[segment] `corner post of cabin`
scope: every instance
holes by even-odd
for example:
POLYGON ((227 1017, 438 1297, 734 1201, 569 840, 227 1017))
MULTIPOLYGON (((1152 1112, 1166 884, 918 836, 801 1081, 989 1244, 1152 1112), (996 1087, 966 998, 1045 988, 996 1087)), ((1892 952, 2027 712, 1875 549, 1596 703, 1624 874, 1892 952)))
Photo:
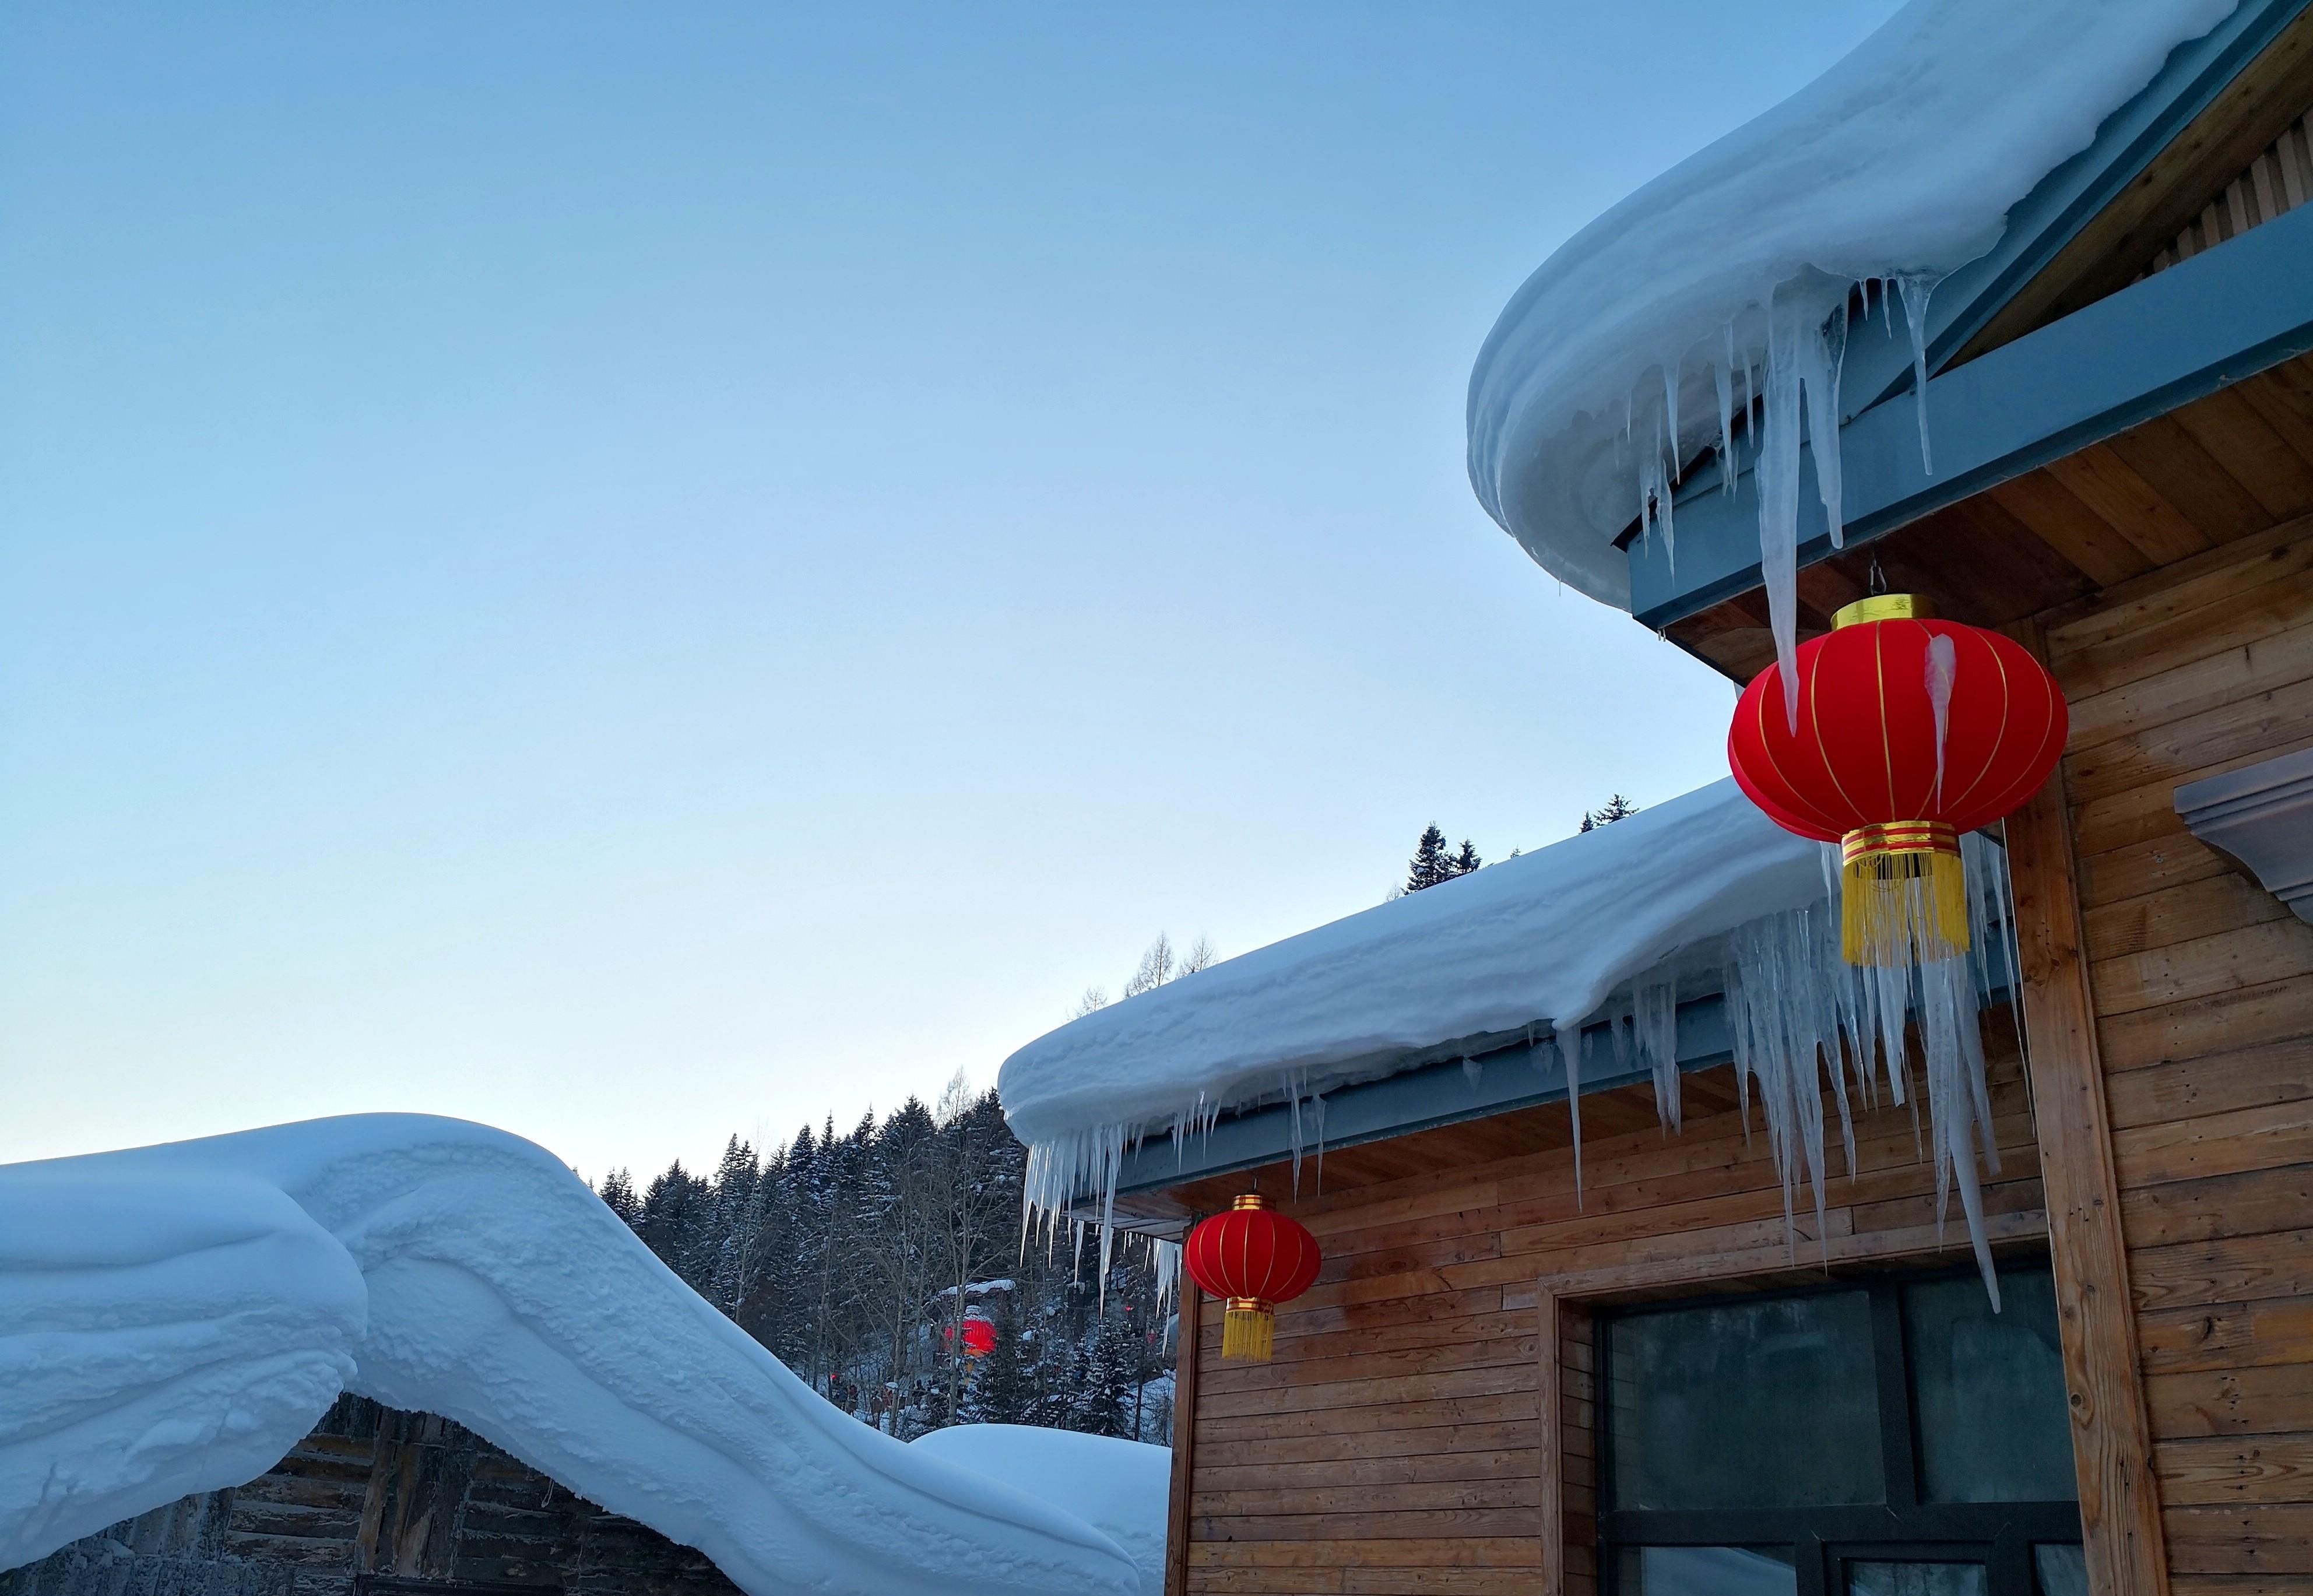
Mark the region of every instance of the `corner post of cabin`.
MULTIPOLYGON (((2109 1116, 2087 966, 2064 773, 2061 766, 2006 826, 2023 988, 2020 1005, 2036 1124, 2089 1588, 2115 1596, 2166 1596, 2168 1567, 2136 1338, 2109 1116)), ((2036 624, 2016 628, 2020 640, 2044 661, 2046 648, 2036 624)))
POLYGON ((1566 1596, 1566 1572, 1564 1484, 1564 1424, 1560 1346, 1561 1326, 1559 1294, 1547 1280, 1539 1289, 1537 1309, 1537 1426, 1539 1433, 1539 1512, 1541 1584, 1545 1596, 1566 1596))
POLYGON ((1187 1596, 1191 1495, 1192 1491, 1199 1348, 1201 1338, 1202 1292, 1184 1272, 1178 1280, 1176 1348, 1170 1495, 1166 1529, 1165 1596, 1187 1596))

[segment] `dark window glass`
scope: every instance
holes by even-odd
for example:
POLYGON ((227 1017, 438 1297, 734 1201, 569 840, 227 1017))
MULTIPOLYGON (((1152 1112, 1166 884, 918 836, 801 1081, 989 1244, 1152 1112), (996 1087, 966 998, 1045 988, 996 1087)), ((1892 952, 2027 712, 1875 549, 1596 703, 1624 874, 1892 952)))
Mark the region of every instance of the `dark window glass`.
POLYGON ((2033 1549, 2036 1578, 2039 1596, 2090 1596, 2082 1545, 2054 1543, 2036 1545, 2033 1549))
POLYGON ((1611 1323, 1609 1416, 1614 1504, 1621 1510, 1699 1510, 1877 1503, 1885 1497, 1869 1293, 1857 1290, 1633 1314, 1611 1323))
POLYGON ((1790 1549, 1774 1548, 1651 1546, 1626 1548, 1620 1559, 1620 1596, 1797 1596, 1797 1575, 1790 1549))
POLYGON ((2077 1492, 2051 1274, 2044 1271, 2002 1271, 2000 1277, 2004 1308, 1994 1314, 1981 1281, 1964 1276, 1904 1286, 1902 1301, 1917 1423, 1921 1496, 1934 1503, 1978 1503, 2071 1500, 2077 1492))
POLYGON ((1984 1565, 1975 1563, 1892 1561, 1852 1561, 1847 1564, 1847 1596, 1985 1596, 1987 1583, 1984 1565))

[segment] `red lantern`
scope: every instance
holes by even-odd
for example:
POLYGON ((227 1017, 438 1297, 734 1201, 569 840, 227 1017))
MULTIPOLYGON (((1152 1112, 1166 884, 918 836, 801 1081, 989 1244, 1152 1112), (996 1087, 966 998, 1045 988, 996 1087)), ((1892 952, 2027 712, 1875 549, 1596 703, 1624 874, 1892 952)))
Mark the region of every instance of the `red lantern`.
POLYGON ((1299 1296, 1314 1283, 1323 1259, 1315 1239, 1303 1225, 1271 1210, 1263 1196, 1239 1195, 1232 1210, 1206 1219, 1192 1230, 1183 1246, 1183 1266, 1205 1293, 1226 1300, 1222 1357, 1229 1361, 1267 1362, 1272 1355, 1276 1305, 1299 1296))
POLYGON ((1728 760, 1740 788, 1778 824, 1799 836, 1842 843, 1842 954, 1857 965, 1889 965, 1950 957, 1968 948, 1967 904, 1957 837, 2009 816, 2037 791, 2061 758, 2068 730, 2067 705, 2050 674, 2020 645, 1998 633, 1936 619, 1931 604, 1913 595, 1883 594, 1841 609, 1832 631, 1797 650, 1798 722, 1790 721, 1781 665, 1769 666, 1743 692, 1728 737, 1728 760))
MULTIPOLYGON (((991 1321, 981 1317, 966 1317, 962 1325, 963 1353, 965 1356, 977 1359, 993 1352, 997 1340, 996 1327, 991 1321)), ((945 1338, 953 1345, 957 1337, 956 1326, 951 1325, 944 1328, 945 1338)))

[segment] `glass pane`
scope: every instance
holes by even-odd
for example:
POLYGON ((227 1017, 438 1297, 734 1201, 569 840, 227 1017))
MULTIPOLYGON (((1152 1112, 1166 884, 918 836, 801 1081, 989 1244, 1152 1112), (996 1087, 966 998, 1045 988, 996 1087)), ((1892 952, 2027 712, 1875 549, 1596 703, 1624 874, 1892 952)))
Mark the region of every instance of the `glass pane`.
POLYGON ((1625 1548, 1621 1556, 1619 1590, 1623 1596, 1797 1596, 1797 1577, 1789 1548, 1717 1547, 1661 1547, 1625 1548))
POLYGON ((2043 1269, 1999 1272, 2004 1310, 1994 1314, 1980 1279, 1973 1276, 1909 1285, 1903 1290, 1907 1343, 1918 1422, 1922 1496, 1927 1501, 1968 1503, 2075 1499, 2076 1485, 2051 1274, 2043 1269))
POLYGON ((1614 1499, 1618 1508, 1684 1510, 1873 1503, 1885 1500, 1869 1297, 1863 1292, 1845 1292, 1631 1315, 1611 1320, 1609 1433, 1614 1499))
POLYGON ((2090 1596, 2082 1546, 2079 1545, 2043 1544, 2034 1546, 2035 1568, 2039 1596, 2090 1596))
POLYGON ((1846 1565, 1848 1596, 1983 1596, 1988 1588, 1985 1569, 1981 1564, 1851 1561, 1846 1565))

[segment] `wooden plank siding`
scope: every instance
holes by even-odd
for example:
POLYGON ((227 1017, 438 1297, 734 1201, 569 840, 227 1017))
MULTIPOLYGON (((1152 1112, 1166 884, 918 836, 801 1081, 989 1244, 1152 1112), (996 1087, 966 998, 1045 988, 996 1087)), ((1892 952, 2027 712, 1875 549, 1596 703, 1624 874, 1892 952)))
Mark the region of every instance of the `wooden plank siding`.
MULTIPOLYGON (((2075 730, 2062 768, 2078 870, 2083 953, 2105 1080, 2139 1356, 2173 1589, 2181 1592, 2313 1591, 2313 931, 2184 829, 2172 798, 2178 783, 2313 745, 2313 534, 2301 520, 2175 560, 2045 617, 2050 663, 2075 704, 2075 730)), ((2313 446, 2291 442, 2297 470, 2313 469, 2313 446)))
POLYGON ((241 1486, 186 1498, 67 1546, 43 1560, 0 1574, 0 1596, 354 1596, 357 1575, 388 1575, 440 1583, 446 1592, 463 1586, 516 1587, 580 1596, 737 1596, 737 1590, 705 1555, 594 1504, 441 1416, 394 1410, 347 1396, 272 1470, 241 1486))
MULTIPOLYGON (((1536 1132, 1530 1148, 1482 1160, 1456 1155, 1458 1126, 1393 1143, 1426 1169, 1293 1200, 1286 1171, 1272 1168, 1227 1184, 1266 1190, 1317 1234, 1327 1257, 1316 1286, 1280 1312, 1275 1361, 1263 1366, 1220 1362, 1221 1304, 1206 1301, 1198 1315, 1194 1390, 1176 1409, 1176 1442, 1191 1448, 1183 1592, 1281 1592, 1376 1596, 1596 1589, 1593 1368, 1587 1301, 1730 1275, 1819 1278, 1824 1248, 1842 1266, 1937 1246, 1933 1170, 1921 1157, 1909 1110, 1887 1105, 1859 1120, 1857 1168, 1848 1170, 1834 1132, 1828 1207, 1820 1224, 1803 1190, 1795 1251, 1787 1241, 1782 1195, 1755 1107, 1747 1138, 1728 1066, 1684 1078, 1683 1134, 1661 1131, 1648 1086, 1586 1098, 1583 1190, 1576 1193, 1564 1106, 1521 1115, 1536 1132), (1545 1282, 1572 1279, 1579 1292, 1561 1301, 1545 1282)), ((2045 1234, 2030 1107, 2004 1009, 1987 1025, 2003 1172, 1985 1192, 1998 1233, 2036 1239, 2045 1234)), ((1949 1259, 1966 1259, 1966 1232, 1956 1221, 1942 1240, 1949 1259)))

